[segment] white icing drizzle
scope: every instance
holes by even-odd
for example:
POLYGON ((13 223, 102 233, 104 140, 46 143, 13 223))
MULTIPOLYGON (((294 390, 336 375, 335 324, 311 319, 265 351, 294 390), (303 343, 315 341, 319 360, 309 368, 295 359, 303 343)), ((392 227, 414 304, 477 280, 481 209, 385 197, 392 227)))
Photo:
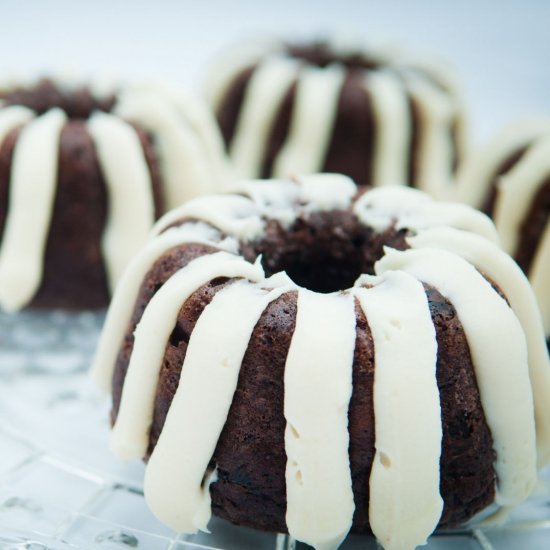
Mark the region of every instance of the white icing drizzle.
POLYGON ((362 277, 356 284, 377 285, 367 289, 356 289, 355 294, 367 319, 373 339, 376 365, 373 390, 375 429, 375 454, 370 475, 369 522, 374 534, 386 550, 409 549, 425 544, 429 535, 436 529, 444 506, 439 490, 440 482, 439 469, 442 435, 441 412, 436 376, 437 344, 435 332, 424 288, 415 278, 403 272, 387 272, 381 277, 362 277))
POLYGON ((197 231, 195 226, 189 230, 185 225, 177 228, 171 228, 150 242, 134 257, 121 277, 119 286, 113 296, 102 331, 102 336, 99 342, 91 372, 91 376, 101 389, 106 392, 110 392, 112 379, 118 353, 130 322, 134 306, 142 283, 146 275, 160 257, 169 250, 187 242, 205 242, 209 244, 214 244, 202 237, 201 230, 197 231))
POLYGON ((426 248, 399 252, 387 249, 384 257, 375 264, 375 273, 383 273, 389 270, 403 270, 435 288, 452 303, 462 324, 468 343, 487 423, 491 431, 496 455, 495 470, 497 474, 496 503, 502 506, 512 506, 524 500, 536 484, 536 441, 533 399, 528 373, 527 350, 523 330, 516 316, 504 300, 472 265, 455 254, 443 250, 426 248))
POLYGON ((227 195, 215 195, 193 199, 163 216, 155 225, 153 229, 153 234, 158 234, 171 225, 187 218, 198 219, 210 224, 224 233, 232 235, 242 240, 252 240, 260 236, 263 232, 264 225, 257 207, 248 197, 229 194, 227 195))
POLYGON ((287 456, 286 477, 287 504, 286 521, 289 532, 292 536, 313 546, 318 550, 330 550, 338 547, 347 534, 352 524, 354 505, 349 458, 348 409, 352 391, 352 370, 355 341, 355 322, 354 301, 350 294, 318 294, 301 288, 298 295, 296 325, 287 356, 284 379, 285 386, 284 411, 286 421, 285 448, 287 456), (315 326, 315 338, 311 337, 311 326, 315 326))
POLYGON ((546 224, 544 232, 538 246, 530 271, 530 279, 532 287, 541 309, 544 329, 548 339, 550 339, 550 218, 546 224))
POLYGON ((151 93, 161 95, 175 110, 182 124, 189 125, 195 133, 197 138, 201 145, 201 150, 204 156, 203 162, 208 166, 211 172, 212 182, 208 189, 223 190, 233 176, 224 149, 223 139, 214 115, 201 98, 189 93, 182 89, 175 89, 162 83, 155 82, 148 88, 151 93))
POLYGON ((356 185, 349 177, 338 174, 319 174, 311 176, 302 176, 296 179, 300 187, 300 201, 304 203, 304 212, 317 211, 328 211, 336 209, 344 209, 348 207, 357 191, 356 185))
POLYGON ((7 311, 17 310, 30 301, 38 289, 43 271, 43 261, 56 190, 58 156, 57 151, 60 134, 67 117, 60 109, 52 109, 45 114, 28 123, 21 132, 14 151, 8 210, 0 252, 0 306, 7 311))
POLYGON ((225 423, 237 384, 241 364, 254 328, 266 306, 285 292, 287 287, 277 288, 268 292, 256 285, 238 281, 217 293, 199 318, 191 336, 180 376, 180 381, 167 416, 162 432, 147 466, 144 487, 147 502, 157 517, 175 530, 190 533, 200 530, 207 531, 207 524, 211 516, 209 488, 201 486, 204 476, 225 423), (216 346, 212 345, 212 334, 216 334, 216 346))
POLYGON ((279 43, 271 40, 264 40, 259 42, 248 43, 227 51, 212 63, 205 76, 204 89, 204 94, 210 106, 214 112, 218 112, 222 99, 237 75, 247 68, 257 64, 264 56, 278 47, 279 43))
POLYGON ((167 343, 176 323, 178 314, 181 307, 192 293, 212 279, 219 277, 244 277, 254 281, 263 279, 263 270, 259 264, 253 265, 239 257, 222 251, 195 259, 168 279, 148 304, 135 331, 135 342, 124 384, 118 416, 112 432, 111 447, 119 457, 126 459, 143 457, 147 449, 149 429, 152 421, 155 395, 161 365, 167 343))
POLYGON ((377 186, 397 184, 404 185, 408 182, 408 162, 410 153, 411 137, 411 124, 406 94, 404 85, 396 75, 386 69, 367 73, 364 80, 365 91, 371 99, 373 109, 376 119, 375 144, 373 158, 374 163, 372 181, 372 185, 377 186))
POLYGON ((108 194, 108 213, 102 239, 102 250, 105 261, 108 280, 111 292, 129 261, 139 250, 146 241, 155 219, 154 202, 151 179, 141 144, 134 129, 129 125, 113 115, 97 112, 87 121, 87 128, 94 142, 98 159, 104 178, 108 194))
POLYGON ((2 107, 0 104, 0 147, 10 132, 34 118, 34 114, 31 110, 21 106, 14 106, 2 107))
POLYGON ((498 237, 495 227, 489 218, 480 212, 466 205, 456 203, 436 202, 426 193, 407 187, 391 186, 393 187, 376 188, 362 195, 355 203, 353 210, 356 217, 365 225, 379 231, 383 231, 395 223, 397 229, 404 229, 419 230, 444 225, 466 230, 480 235, 493 242, 498 244, 498 237))
POLYGON ((459 255, 472 264, 499 287, 505 295, 524 330, 528 348, 529 372, 534 401, 537 436, 537 444, 538 466, 541 467, 550 462, 550 402, 547 397, 550 393, 550 358, 547 353, 545 338, 535 297, 526 277, 515 262, 499 248, 477 235, 447 227, 440 227, 423 231, 418 235, 406 238, 408 243, 412 248, 442 248, 459 255))
POLYGON ((239 116, 235 133, 230 146, 230 153, 239 177, 255 177, 260 175, 268 141, 275 117, 287 91, 298 74, 299 66, 298 62, 284 57, 275 57, 268 59, 255 70, 248 84, 242 110, 239 116))
POLYGON ((331 134, 337 111, 339 98, 345 75, 344 68, 336 63, 323 69, 306 65, 303 69, 298 82, 290 124, 289 135, 274 163, 273 172, 276 177, 286 177, 294 175, 309 174, 321 171, 330 142, 331 134))
POLYGON ((457 198, 477 208, 481 207, 497 170, 502 161, 529 144, 537 140, 545 135, 550 136, 550 118, 544 118, 540 117, 526 120, 509 126, 502 131, 493 141, 473 155, 469 157, 461 164, 457 174, 457 198))
POLYGON ((405 73, 409 92, 418 110, 420 117, 420 123, 417 130, 419 134, 419 148, 420 152, 416 161, 417 171, 416 178, 420 189, 439 199, 449 198, 451 191, 451 181, 453 166, 454 148, 452 126, 456 116, 456 101, 427 78, 418 73, 405 73))
POLYGON ((521 226, 528 214, 536 194, 542 185, 550 176, 550 132, 548 139, 535 144, 513 168, 499 179, 497 184, 498 188, 494 210, 494 221, 501 238, 503 248, 511 255, 516 254, 521 232, 521 226))
MULTIPOLYGON (((550 118, 529 119, 505 128, 494 140, 464 163, 458 175, 459 196, 461 200, 480 207, 485 200, 499 170, 507 160, 522 150, 526 149, 519 160, 496 181, 496 195, 492 214, 504 248, 511 254, 516 254, 525 222, 538 192, 550 176, 550 118)), ((550 264, 550 239, 545 232, 539 239, 529 274, 543 317, 546 336, 550 339, 550 264)))
POLYGON ((143 90, 130 90, 122 95, 114 110, 117 115, 135 122, 153 134, 158 150, 159 160, 164 178, 164 190, 166 204, 168 208, 176 207, 189 198, 214 191, 216 182, 208 163, 204 163, 204 146, 197 138, 196 134, 176 109, 157 94, 143 90))

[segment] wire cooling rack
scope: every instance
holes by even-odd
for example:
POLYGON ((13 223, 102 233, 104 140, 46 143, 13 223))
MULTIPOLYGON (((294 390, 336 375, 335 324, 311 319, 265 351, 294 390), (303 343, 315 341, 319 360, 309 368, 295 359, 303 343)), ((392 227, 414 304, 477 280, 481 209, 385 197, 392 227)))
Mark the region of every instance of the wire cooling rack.
MULTIPOLYGON (((100 322, 90 317, 71 323, 69 318, 62 320, 61 326, 70 328, 74 342, 87 342, 69 359, 60 355, 60 365, 44 362, 38 366, 30 364, 42 351, 37 344, 31 354, 27 348, 23 359, 17 359, 17 348, 3 342, 0 351, 0 550, 47 550, 86 549, 127 550, 131 549, 204 550, 289 550, 310 548, 284 535, 269 534, 233 526, 214 517, 210 524, 211 534, 180 535, 163 526, 148 510, 142 493, 143 465, 138 461, 122 463, 113 458, 108 447, 108 400, 97 392, 81 367, 89 361, 100 322), (7 349, 12 360, 6 369, 3 359, 7 349)), ((439 533, 430 538, 428 550, 544 550, 550 549, 550 474, 546 472, 530 502, 513 513, 504 526, 474 526, 457 531, 439 533)), ((351 536, 342 546, 342 550, 374 550, 380 548, 372 538, 351 536)), ((59 342, 60 335, 41 333, 38 337, 50 343, 59 342)), ((48 350, 50 361, 60 351, 48 350)), ((44 320, 34 319, 30 329, 44 320)), ((68 335, 65 329, 62 337, 67 341, 68 335)))

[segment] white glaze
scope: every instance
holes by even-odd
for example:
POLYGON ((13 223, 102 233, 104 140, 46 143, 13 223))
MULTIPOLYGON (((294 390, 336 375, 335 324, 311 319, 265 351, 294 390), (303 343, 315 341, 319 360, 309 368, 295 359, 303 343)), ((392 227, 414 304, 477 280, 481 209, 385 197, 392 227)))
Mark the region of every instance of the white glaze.
POLYGON ((276 115, 287 91, 298 74, 299 64, 287 58, 281 57, 273 57, 262 64, 254 72, 247 87, 243 108, 239 116, 234 137, 230 146, 230 154, 239 177, 251 178, 261 174, 262 166, 265 156, 269 138, 276 115))
POLYGON ((152 420, 155 394, 160 370, 165 349, 176 322, 179 311, 182 305, 192 293, 212 279, 219 277, 244 277, 254 281, 263 279, 263 272, 260 266, 251 264, 237 256, 224 252, 218 252, 213 254, 197 258, 169 278, 149 302, 135 330, 135 340, 124 384, 119 412, 112 432, 111 447, 120 458, 128 459, 144 457, 147 447, 149 430, 152 420))
POLYGON ((545 136, 550 136, 550 118, 539 117, 525 120, 511 125, 506 128, 491 142, 473 155, 469 156, 461 165, 457 173, 457 198, 477 208, 482 206, 491 183, 500 164, 516 152, 529 144, 545 136))
POLYGON ((349 460, 348 409, 352 391, 352 370, 355 339, 355 321, 354 302, 351 295, 333 294, 322 295, 302 288, 298 293, 296 326, 286 360, 284 380, 285 385, 284 412, 286 421, 285 448, 287 457, 286 474, 287 507, 286 521, 289 532, 292 536, 313 546, 318 550, 331 550, 337 548, 347 534, 352 524, 354 505, 349 460), (315 338, 310 337, 315 326, 315 338))
POLYGON ((0 305, 4 310, 11 311, 19 309, 29 302, 38 290, 42 276, 44 256, 55 196, 57 178, 58 146, 61 131, 67 117, 60 109, 53 109, 28 123, 22 130, 14 150, 8 211, 0 251, 0 305))
POLYGON ((548 220, 530 269, 530 280, 541 310, 544 327, 547 338, 550 339, 550 220, 548 220))
POLYGON ((438 524, 444 504, 439 491, 440 480, 439 471, 442 435, 441 412, 436 376, 437 344, 435 332, 424 288, 415 278, 403 272, 387 272, 381 277, 362 277, 355 285, 376 285, 368 289, 356 289, 355 294, 366 317, 373 339, 375 354, 375 366, 373 393, 375 426, 375 454, 369 480, 369 522, 374 534, 386 550, 410 549, 425 543, 438 524))
POLYGON ((496 456, 495 469, 497 476, 496 503, 502 506, 512 506, 524 500, 530 493, 536 482, 536 441, 533 399, 528 373, 527 349, 523 330, 517 318, 504 300, 472 265, 456 255, 443 250, 425 248, 400 252, 388 249, 384 257, 375 264, 375 273, 383 273, 389 270, 403 270, 435 288, 452 303, 462 324, 469 346, 481 400, 487 422, 492 434, 496 456))
POLYGON ((499 179, 497 184, 498 188, 494 210, 494 221, 501 238, 502 247, 510 254, 516 254, 521 232, 521 226, 528 215, 535 196, 542 185, 550 176, 550 132, 548 139, 538 142, 526 152, 523 159, 519 162, 508 172, 499 179))
POLYGON ((129 125, 113 115, 97 112, 87 122, 88 130, 94 142, 99 163, 106 184, 108 212, 107 219, 102 238, 102 251, 105 262, 109 286, 112 291, 130 260, 140 249, 146 241, 155 219, 154 202, 151 179, 141 144, 134 129, 129 125))
POLYGON ((161 434, 149 461, 145 476, 144 489, 147 502, 156 516, 173 529, 189 533, 199 530, 205 531, 211 515, 209 485, 202 486, 203 479, 226 420, 236 387, 242 361, 254 327, 267 305, 286 291, 285 287, 266 292, 256 285, 238 281, 217 293, 198 319, 190 338, 178 385, 161 434), (212 345, 212 334, 216 334, 216 345, 212 345))
POLYGON ((10 132, 34 118, 34 112, 27 108, 20 106, 14 106, 2 107, 0 104, 0 147, 4 140, 10 132))
POLYGON ((118 352, 123 341, 125 333, 129 325, 134 306, 143 280, 158 258, 171 249, 188 242, 205 242, 212 245, 207 236, 205 240, 201 231, 188 231, 186 226, 170 229, 150 242, 134 257, 121 277, 119 286, 112 299, 103 328, 102 333, 91 370, 91 376, 99 387, 106 392, 110 391, 114 368, 118 352))
POLYGON ((406 238, 408 243, 412 248, 443 248, 463 257, 498 286, 506 297, 524 330, 528 348, 529 371, 534 401, 537 436, 537 451, 539 468, 550 462, 550 401, 547 396, 550 395, 550 358, 548 354, 540 315, 534 294, 526 277, 512 258, 480 236, 448 227, 440 227, 423 231, 418 235, 406 238))
POLYGON ((407 95, 402 81, 390 71, 386 70, 369 72, 365 75, 364 82, 365 91, 371 99, 376 122, 375 139, 373 158, 374 164, 373 168, 372 185, 377 186, 397 184, 405 185, 408 180, 408 165, 411 141, 411 123, 407 95))
POLYGON ((307 66, 303 68, 301 76, 298 82, 290 124, 289 135, 281 150, 275 160, 273 170, 274 177, 287 177, 295 175, 310 174, 322 171, 323 164, 330 142, 332 129, 334 124, 340 92, 345 76, 343 68, 338 65, 331 65, 324 69, 307 66))
POLYGON ((154 137, 163 176, 164 191, 167 208, 173 208, 190 198, 216 190, 216 182, 208 163, 204 162, 204 147, 192 129, 180 115, 173 105, 165 101, 155 93, 144 91, 127 91, 121 98, 113 111, 118 115, 137 123, 151 133, 154 137))
POLYGON ((416 73, 407 77, 407 86, 419 114, 420 122, 417 129, 419 133, 419 154, 416 162, 417 170, 416 179, 420 189, 439 199, 448 198, 450 190, 453 160, 455 149, 452 130, 454 121, 457 117, 456 106, 456 101, 427 78, 416 73))

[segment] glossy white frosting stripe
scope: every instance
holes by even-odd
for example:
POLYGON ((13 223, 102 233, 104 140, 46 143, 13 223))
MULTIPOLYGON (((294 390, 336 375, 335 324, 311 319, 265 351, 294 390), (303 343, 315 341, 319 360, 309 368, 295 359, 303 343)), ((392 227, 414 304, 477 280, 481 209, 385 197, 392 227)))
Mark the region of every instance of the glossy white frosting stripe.
POLYGON ((546 224, 545 229, 538 246, 530 271, 530 280, 536 297, 541 309, 544 329, 548 339, 550 339, 550 218, 546 224))
POLYGON ((471 264, 455 254, 443 250, 426 248, 399 252, 388 248, 384 257, 376 263, 375 270, 377 274, 392 270, 403 270, 435 288, 452 303, 462 324, 469 346, 481 400, 487 422, 492 434, 496 456, 495 469, 497 476, 496 503, 502 506, 512 506, 527 498, 535 484, 537 473, 536 440, 533 398, 529 377, 527 348, 523 330, 516 316, 506 302, 471 264))
POLYGON ((348 408, 352 390, 352 370, 355 341, 355 317, 353 297, 349 294, 319 294, 301 288, 298 295, 296 325, 287 356, 284 379, 285 386, 284 413, 287 424, 285 429, 287 513, 286 522, 290 535, 313 546, 318 550, 329 550, 337 548, 347 534, 351 526, 355 507, 353 496, 349 459, 348 408), (315 339, 311 337, 314 326, 315 339))
POLYGON ((129 91, 120 97, 114 112, 118 115, 131 121, 135 122, 153 134, 157 148, 159 159, 164 180, 164 188, 166 207, 172 209, 191 197, 215 191, 216 184, 208 166, 203 157, 203 147, 190 127, 179 115, 175 108, 156 94, 143 91, 129 91))
POLYGON ((161 218, 155 225, 153 229, 153 234, 158 234, 171 225, 187 218, 200 220, 211 225, 224 233, 231 235, 244 240, 251 240, 260 236, 264 228, 264 224, 257 207, 250 198, 229 194, 227 195, 216 195, 195 198, 174 209, 161 218))
POLYGON ((355 289, 355 294, 367 319, 373 339, 376 365, 373 390, 375 429, 375 454, 370 475, 369 522, 374 534, 386 550, 409 549, 424 544, 439 522, 444 504, 439 491, 440 482, 439 469, 442 435, 441 410, 436 375, 437 341, 426 295, 422 284, 413 277, 403 272, 387 272, 381 277, 362 277, 356 284, 376 285, 368 289, 355 289))
POLYGON ((299 67, 298 62, 284 57, 274 57, 268 59, 256 69, 248 83, 243 106, 240 112, 235 132, 230 145, 230 155, 236 168, 239 177, 256 177, 260 176, 270 134, 276 115, 285 95, 298 73, 299 67))
POLYGON ((171 104, 177 114, 182 125, 190 125, 202 147, 204 155, 203 162, 210 171, 214 187, 221 191, 229 182, 231 178, 229 163, 224 151, 223 139, 213 112, 208 107, 200 98, 181 89, 176 90, 168 86, 158 83, 151 87, 152 93, 162 94, 165 99, 171 104))
POLYGON ((118 286, 109 307, 91 371, 91 376, 101 389, 106 392, 110 392, 112 379, 118 353, 129 325, 141 285, 146 275, 160 257, 166 252, 179 245, 190 242, 207 242, 213 244, 208 238, 208 231, 203 238, 203 232, 194 225, 190 227, 186 225, 178 228, 171 228, 147 244, 132 260, 122 275, 118 286))
POLYGON ((456 203, 436 202, 427 194, 411 188, 393 186, 384 188, 375 188, 364 194, 356 201, 353 208, 355 216, 364 224, 378 231, 383 231, 395 223, 397 229, 404 229, 419 230, 444 225, 466 230, 480 235, 494 243, 498 243, 498 237, 495 227, 489 218, 480 212, 466 205, 456 203))
POLYGON ((2 107, 0 111, 0 147, 4 140, 10 132, 34 118, 34 112, 27 108, 20 106, 10 106, 6 107, 2 107))
POLYGON ((123 388, 119 412, 111 435, 111 447, 119 457, 126 459, 143 457, 147 449, 150 428, 152 420, 156 389, 163 356, 171 333, 176 325, 179 310, 192 293, 212 279, 219 277, 244 277, 254 281, 263 279, 263 270, 259 264, 252 264, 235 255, 224 252, 219 252, 197 258, 169 278, 149 302, 135 331, 135 341, 123 388))
POLYGON ((419 114, 420 122, 417 129, 419 133, 419 153, 416 161, 417 171, 415 184, 422 190, 439 199, 450 198, 451 189, 452 167, 454 154, 453 131, 453 123, 456 117, 456 103, 448 94, 441 90, 427 78, 423 77, 417 72, 407 77, 407 86, 419 114))
POLYGON ((330 142, 332 130, 337 113, 340 94, 344 82, 345 72, 342 66, 334 64, 322 69, 315 67, 305 66, 302 71, 298 82, 290 124, 289 134, 286 141, 274 162, 273 174, 277 177, 288 177, 294 175, 309 174, 321 171, 330 142))
POLYGON ((14 150, 8 211, 0 252, 0 306, 7 311, 14 311, 26 305, 32 298, 38 289, 42 277, 44 256, 54 202, 57 179, 58 148, 61 131, 67 119, 64 113, 59 109, 52 109, 45 114, 28 123, 22 130, 14 150))
POLYGON ((269 303, 287 291, 288 287, 279 287, 269 292, 247 282, 238 281, 217 293, 198 320, 191 336, 182 368, 179 385, 171 405, 161 434, 147 467, 144 485, 145 497, 153 513, 167 525, 179 532, 194 533, 198 530, 207 531, 207 525, 211 515, 209 487, 202 484, 206 471, 227 418, 237 384, 240 369, 252 332, 262 313, 269 303), (216 344, 212 345, 212 334, 216 334, 216 344))
POLYGON ((528 349, 529 371, 534 400, 537 437, 538 464, 539 468, 550 462, 550 402, 547 397, 550 393, 550 358, 547 351, 546 344, 536 300, 528 280, 519 267, 506 253, 486 240, 474 234, 447 227, 441 227, 423 231, 417 235, 406 239, 411 248, 443 248, 461 256, 467 260, 492 281, 502 290, 514 312, 520 321, 526 337, 528 349))
POLYGON ((459 199, 477 208, 481 207, 498 168, 504 160, 531 143, 546 135, 550 135, 550 118, 533 118, 508 126, 493 141, 463 162, 457 174, 457 187, 459 199))
POLYGON ((550 136, 549 139, 541 141, 527 151, 521 162, 517 163, 512 169, 500 178, 497 184, 498 188, 494 209, 494 221, 501 238, 503 248, 511 255, 516 253, 522 231, 521 226, 528 214, 534 199, 541 186, 550 176, 550 136))
POLYGON ((397 184, 406 185, 408 181, 408 162, 410 153, 411 137, 411 123, 407 99, 404 84, 396 75, 389 71, 380 70, 367 73, 364 80, 365 84, 365 90, 371 99, 376 121, 375 135, 374 162, 372 185, 379 186, 397 184))
POLYGON ((154 203, 151 178, 141 144, 134 129, 129 125, 113 115, 97 112, 87 122, 87 128, 94 142, 99 164, 106 184, 108 212, 107 219, 102 238, 102 251, 105 262, 109 286, 112 291, 128 263, 146 241, 155 220, 154 203))

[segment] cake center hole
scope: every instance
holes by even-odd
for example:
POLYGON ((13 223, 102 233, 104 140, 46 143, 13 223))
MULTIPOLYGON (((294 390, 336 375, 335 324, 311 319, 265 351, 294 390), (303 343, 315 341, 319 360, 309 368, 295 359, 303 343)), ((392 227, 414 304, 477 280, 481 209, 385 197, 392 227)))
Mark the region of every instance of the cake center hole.
POLYGON ((383 255, 383 246, 387 245, 401 249, 405 247, 404 234, 392 228, 383 233, 374 233, 359 223, 349 211, 317 213, 306 219, 299 219, 289 228, 282 228, 277 222, 269 221, 264 238, 253 245, 253 249, 244 250, 244 255, 252 261, 260 254, 267 277, 283 270, 297 284, 315 292, 329 293, 350 288, 362 274, 374 274, 374 263, 383 255))
POLYGON ((317 42, 310 44, 291 44, 287 46, 287 51, 292 57, 305 60, 309 63, 317 66, 323 68, 333 63, 341 63, 349 69, 368 70, 373 70, 379 68, 379 62, 373 59, 368 57, 362 52, 336 52, 327 42, 317 42))
POLYGON ((39 81, 35 85, 28 87, 19 87, 8 90, 0 90, 0 99, 4 100, 7 105, 19 105, 27 107, 33 110, 38 114, 43 114, 53 108, 61 108, 70 119, 86 119, 95 111, 111 112, 115 101, 114 96, 98 98, 93 95, 89 89, 83 86, 71 88, 61 86, 50 79, 45 78, 39 81))

